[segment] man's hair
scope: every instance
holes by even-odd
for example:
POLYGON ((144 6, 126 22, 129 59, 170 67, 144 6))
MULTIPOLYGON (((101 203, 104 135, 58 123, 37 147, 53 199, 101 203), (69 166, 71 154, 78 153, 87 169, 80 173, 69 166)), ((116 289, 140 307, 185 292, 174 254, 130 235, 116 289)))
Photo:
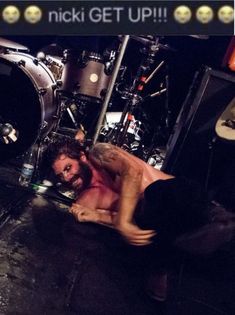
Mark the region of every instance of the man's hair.
POLYGON ((52 166, 53 164, 60 155, 64 154, 70 158, 79 160, 82 154, 86 154, 84 146, 78 141, 74 139, 67 137, 64 137, 60 138, 56 138, 52 139, 52 141, 48 146, 44 152, 43 154, 42 163, 41 161, 42 174, 45 174, 52 171, 52 166))

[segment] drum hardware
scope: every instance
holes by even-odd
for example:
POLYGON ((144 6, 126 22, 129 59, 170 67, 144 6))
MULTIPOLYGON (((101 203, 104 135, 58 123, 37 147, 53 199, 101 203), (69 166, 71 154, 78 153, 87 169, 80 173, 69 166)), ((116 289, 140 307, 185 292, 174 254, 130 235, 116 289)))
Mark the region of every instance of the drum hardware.
POLYGON ((43 96, 44 95, 47 93, 47 88, 39 88, 38 93, 43 96))
MULTIPOLYGON (((137 155, 137 151, 138 152, 143 149, 143 146, 141 142, 145 129, 145 128, 144 124, 140 121, 135 119, 134 115, 128 118, 131 120, 129 127, 127 131, 125 140, 122 146, 121 147, 127 151, 129 152, 137 155)), ((114 144, 116 144, 116 138, 115 140, 116 135, 119 130, 119 123, 122 112, 107 112, 106 114, 105 123, 103 127, 101 129, 100 134, 99 141, 104 142, 110 142, 114 144)))
POLYGON ((69 105, 67 108, 66 108, 69 115, 73 123, 75 128, 77 129, 79 127, 78 123, 77 123, 75 118, 74 117, 73 113, 69 105))
POLYGON ((60 127, 61 121, 66 111, 73 124, 76 129, 80 126, 79 125, 75 117, 76 115, 77 106, 75 103, 75 99, 73 98, 66 97, 62 91, 57 91, 59 90, 56 91, 58 107, 57 118, 57 122, 55 130, 58 130, 60 127))
POLYGON ((0 48, 4 48, 3 49, 4 54, 8 48, 9 49, 15 51, 22 51, 27 52, 30 50, 27 47, 20 44, 4 38, 0 38, 0 48))
POLYGON ((12 124, 8 123, 0 123, 0 141, 4 143, 5 144, 13 143, 17 141, 19 133, 17 129, 14 128, 12 124))
POLYGON ((33 61, 35 65, 38 65, 39 60, 35 58, 33 61))
POLYGON ((210 36, 206 35, 187 35, 190 37, 197 39, 205 40, 209 39, 210 36))
POLYGON ((56 83, 55 88, 61 88, 63 83, 62 82, 61 80, 57 80, 56 83))
POLYGON ((159 96, 167 91, 167 88, 163 88, 165 89, 162 89, 147 96, 145 96, 147 97, 143 99, 145 100, 147 98, 153 98, 157 96, 159 96))
POLYGON ((40 51, 39 51, 36 56, 37 58, 38 59, 43 62, 47 61, 46 60, 46 54, 44 52, 40 51))
POLYGON ((56 81, 60 80, 62 75, 63 67, 64 66, 61 60, 61 58, 53 56, 48 55, 46 56, 47 64, 48 68, 49 68, 54 76, 54 77, 56 81))
POLYGON ((111 75, 114 67, 114 64, 116 57, 117 52, 114 50, 112 50, 109 52, 104 53, 105 59, 105 68, 104 70, 106 75, 111 75))
MULTIPOLYGON (((41 51, 37 53, 37 57, 35 60, 35 61, 37 64, 38 60, 44 63, 49 69, 52 73, 56 81, 61 79, 62 72, 63 68, 62 58, 61 58, 57 56, 48 55, 41 51)), ((61 83, 62 85, 62 82, 61 83)))
MULTIPOLYGON (((158 52, 159 48, 158 38, 156 38, 154 43, 152 40, 150 45, 150 39, 144 39, 144 42, 140 41, 140 42, 145 44, 148 43, 147 47, 144 51, 144 57, 143 57, 139 67, 138 67, 136 75, 129 89, 129 91, 125 91, 125 97, 127 100, 120 120, 118 126, 116 130, 116 135, 114 136, 115 144, 122 147, 125 141, 127 131, 131 122, 130 118, 134 110, 143 102, 143 98, 140 94, 144 87, 146 78, 150 69, 151 65, 154 61, 156 53, 158 52), (127 119, 125 120, 126 115, 127 119)), ((153 75, 153 71, 150 75, 150 80, 153 75)), ((155 72, 157 71, 155 68, 155 72)))
POLYGON ((107 111, 116 80, 117 80, 118 74, 120 70, 121 65, 127 46, 130 37, 129 35, 125 35, 122 42, 119 47, 117 59, 115 63, 112 75, 111 75, 107 90, 99 117, 96 127, 93 139, 93 145, 97 140, 99 136, 100 131, 103 125, 105 119, 105 115, 107 111))
POLYGON ((151 154, 146 161, 147 163, 151 165, 155 168, 160 170, 162 166, 165 159, 165 151, 164 151, 159 148, 155 148, 151 153, 151 154))
POLYGON ((95 52, 93 52, 83 51, 80 58, 77 61, 79 66, 81 67, 85 67, 87 66, 90 59, 91 59, 96 62, 103 62, 103 59, 101 55, 95 52))
POLYGON ((157 46, 155 47, 153 48, 158 50, 162 49, 161 50, 173 51, 177 51, 175 49, 171 47, 167 44, 163 44, 159 43, 159 38, 155 36, 141 36, 131 35, 130 37, 140 43, 144 45, 145 46, 157 46), (157 42, 157 45, 156 44, 157 42))
POLYGON ((21 59, 18 63, 19 66, 21 66, 25 67, 25 60, 21 59))
POLYGON ((51 89, 55 92, 55 90, 56 90, 58 86, 57 87, 57 82, 56 82, 51 85, 51 89))
MULTIPOLYGON (((48 122, 44 120, 41 127, 41 130, 47 127, 48 126, 48 122)), ((55 117, 55 116, 54 115, 54 117, 55 117)))
POLYGON ((156 140, 160 135, 162 140, 165 136, 165 133, 168 134, 170 109, 168 107, 168 72, 164 77, 164 81, 161 82, 159 90, 144 97, 141 94, 145 86, 162 67, 166 62, 162 60, 149 75, 149 71, 154 61, 156 53, 158 52, 158 40, 155 46, 152 43, 140 51, 144 54, 141 64, 137 70, 137 73, 130 88, 128 89, 124 87, 123 91, 120 88, 120 84, 117 84, 116 90, 120 95, 122 99, 126 100, 126 104, 118 122, 115 122, 115 125, 110 128, 104 125, 101 131, 101 137, 103 142, 110 142, 121 147, 131 153, 138 156, 147 162, 153 154, 152 161, 160 167, 163 163, 163 158, 156 157, 155 151, 156 149, 156 140), (139 116, 140 114, 144 115, 141 105, 148 99, 163 95, 163 93, 167 93, 165 100, 166 117, 164 122, 167 128, 160 128, 162 133, 158 130, 152 139, 151 145, 145 146, 146 137, 144 138, 148 128, 140 119, 135 120, 135 115, 139 116), (130 131, 134 129, 134 133, 130 131))

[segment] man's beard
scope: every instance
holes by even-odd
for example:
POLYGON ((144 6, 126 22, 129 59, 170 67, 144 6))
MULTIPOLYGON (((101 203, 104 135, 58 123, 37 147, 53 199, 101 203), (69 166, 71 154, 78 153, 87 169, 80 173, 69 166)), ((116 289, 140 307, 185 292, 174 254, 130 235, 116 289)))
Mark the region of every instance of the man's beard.
POLYGON ((90 167, 87 163, 80 161, 79 160, 80 171, 79 173, 74 175, 68 183, 67 183, 70 188, 74 190, 78 194, 87 188, 88 188, 91 182, 92 178, 92 171, 90 167), (82 183, 81 186, 77 187, 73 185, 76 181, 79 177, 80 178, 82 179, 82 183))

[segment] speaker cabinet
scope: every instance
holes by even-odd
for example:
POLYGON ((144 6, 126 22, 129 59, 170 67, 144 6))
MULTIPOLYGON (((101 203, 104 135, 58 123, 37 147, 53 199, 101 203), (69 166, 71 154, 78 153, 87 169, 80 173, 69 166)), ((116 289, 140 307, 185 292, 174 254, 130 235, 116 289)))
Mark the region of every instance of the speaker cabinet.
POLYGON ((215 129, 215 125, 218 119, 230 102, 235 96, 235 76, 215 70, 205 66, 203 70, 197 73, 176 122, 173 133, 168 142, 166 156, 162 169, 167 172, 179 176, 185 176, 195 180, 207 187, 208 183, 216 185, 216 181, 224 174, 234 173, 234 163, 235 157, 234 150, 235 146, 234 143, 225 143, 216 137, 215 129))

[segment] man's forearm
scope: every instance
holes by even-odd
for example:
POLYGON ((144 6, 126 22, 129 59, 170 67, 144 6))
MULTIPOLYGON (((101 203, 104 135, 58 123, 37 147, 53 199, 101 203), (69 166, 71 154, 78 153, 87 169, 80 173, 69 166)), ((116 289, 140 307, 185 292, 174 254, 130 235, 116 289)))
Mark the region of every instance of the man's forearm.
POLYGON ((108 210, 98 209, 96 211, 98 215, 97 217, 97 221, 96 223, 109 226, 110 227, 114 227, 114 223, 116 215, 116 213, 108 210))
POLYGON ((92 209, 76 203, 75 202, 69 210, 79 222, 91 222, 99 224, 106 225, 110 227, 112 227, 116 213, 112 211, 104 209, 92 209))

